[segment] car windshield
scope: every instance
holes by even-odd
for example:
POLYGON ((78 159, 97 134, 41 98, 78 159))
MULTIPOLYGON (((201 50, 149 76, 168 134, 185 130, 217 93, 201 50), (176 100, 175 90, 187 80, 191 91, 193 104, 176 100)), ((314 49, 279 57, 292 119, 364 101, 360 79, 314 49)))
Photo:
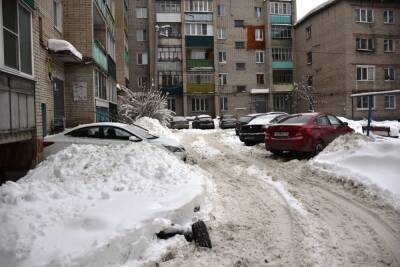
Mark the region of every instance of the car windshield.
POLYGON ((246 123, 250 121, 253 117, 254 116, 242 116, 244 117, 240 117, 239 120, 241 122, 246 123))
POLYGON ((155 139, 159 137, 154 135, 153 135, 148 132, 145 128, 132 124, 133 125, 128 125, 126 126, 128 130, 132 132, 134 134, 141 138, 146 139, 155 139))
POLYGON ((207 121, 211 120, 211 117, 200 117, 199 120, 202 121, 207 121))
POLYGON ((297 115, 293 116, 290 116, 279 121, 279 123, 288 123, 303 124, 307 123, 310 119, 314 117, 314 115, 297 115))

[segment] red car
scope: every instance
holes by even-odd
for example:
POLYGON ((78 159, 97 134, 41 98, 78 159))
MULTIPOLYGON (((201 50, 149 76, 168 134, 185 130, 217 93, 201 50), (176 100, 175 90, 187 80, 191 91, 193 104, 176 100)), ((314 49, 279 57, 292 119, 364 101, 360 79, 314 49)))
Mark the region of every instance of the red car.
POLYGON ((267 128, 265 136, 265 146, 267 151, 270 151, 275 154, 280 154, 284 151, 303 152, 318 154, 327 145, 337 137, 354 131, 346 123, 339 120, 336 116, 325 113, 303 113, 289 116, 278 123, 267 128))

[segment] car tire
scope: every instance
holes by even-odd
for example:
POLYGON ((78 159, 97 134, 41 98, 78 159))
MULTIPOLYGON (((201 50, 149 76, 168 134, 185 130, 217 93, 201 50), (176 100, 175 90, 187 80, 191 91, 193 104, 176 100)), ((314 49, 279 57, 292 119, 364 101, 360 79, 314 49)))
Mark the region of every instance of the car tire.
POLYGON ((253 146, 257 144, 254 142, 244 142, 246 146, 253 146))
POLYGON ((319 139, 316 143, 314 150, 314 155, 318 155, 322 150, 323 152, 324 147, 325 147, 322 141, 320 140, 319 139))
POLYGON ((212 248, 212 246, 207 227, 204 222, 200 220, 193 224, 192 225, 192 235, 196 245, 200 246, 198 247, 203 247, 212 248))

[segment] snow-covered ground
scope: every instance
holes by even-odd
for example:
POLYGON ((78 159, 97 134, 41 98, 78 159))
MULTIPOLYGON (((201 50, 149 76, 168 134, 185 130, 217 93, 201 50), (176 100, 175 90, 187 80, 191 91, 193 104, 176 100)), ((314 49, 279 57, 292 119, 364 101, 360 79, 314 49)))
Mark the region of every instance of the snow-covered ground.
MULTIPOLYGON (((371 120, 371 126, 380 126, 389 127, 390 129, 390 136, 395 137, 399 137, 400 127, 400 122, 396 121, 375 121, 371 120)), ((343 117, 339 117, 343 122, 347 122, 350 128, 351 127, 357 133, 363 134, 362 128, 362 126, 367 126, 368 122, 367 120, 351 120, 343 117)))
POLYGON ((207 173, 197 167, 186 164, 169 153, 146 143, 134 143, 127 146, 113 146, 73 145, 46 160, 16 183, 8 182, 0 187, 0 266, 121 266, 126 265, 133 266, 159 257, 170 244, 183 241, 180 237, 165 241, 155 240, 153 235, 162 229, 169 221, 189 227, 195 217, 206 218, 210 207, 207 201, 207 194, 212 186, 207 173), (201 213, 193 213, 194 206, 201 206, 201 213))

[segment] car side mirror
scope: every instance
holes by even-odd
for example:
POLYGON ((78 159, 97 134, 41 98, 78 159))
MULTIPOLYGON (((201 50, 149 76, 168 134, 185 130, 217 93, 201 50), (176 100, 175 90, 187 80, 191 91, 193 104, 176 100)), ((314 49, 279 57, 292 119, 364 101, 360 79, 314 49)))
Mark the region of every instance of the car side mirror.
POLYGON ((135 136, 130 136, 129 139, 129 141, 135 142, 139 142, 143 140, 135 136))

